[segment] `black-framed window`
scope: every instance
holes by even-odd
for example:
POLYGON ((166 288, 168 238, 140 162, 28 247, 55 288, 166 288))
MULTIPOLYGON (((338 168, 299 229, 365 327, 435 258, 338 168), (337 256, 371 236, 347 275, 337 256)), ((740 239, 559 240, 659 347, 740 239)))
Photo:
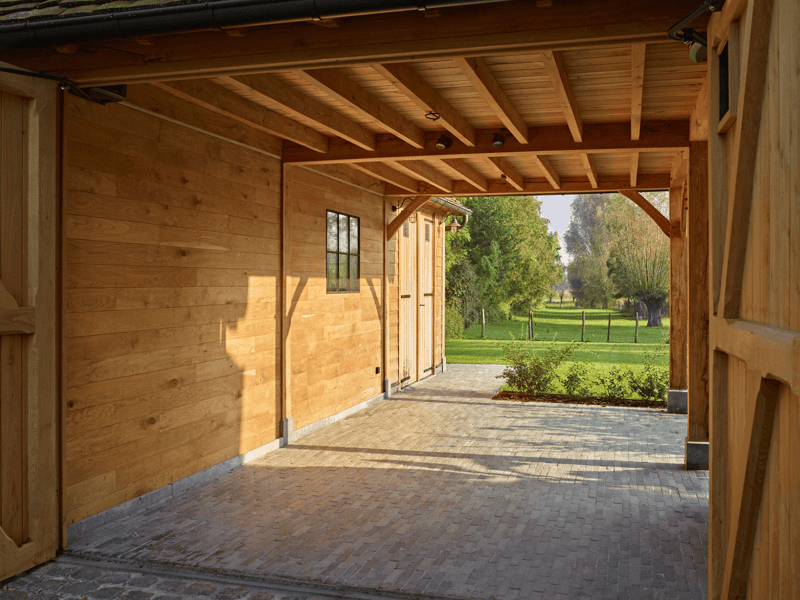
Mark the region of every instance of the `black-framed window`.
POLYGON ((327 292, 331 293, 359 291, 360 257, 360 219, 357 217, 329 210, 327 214, 327 251, 326 270, 327 292))

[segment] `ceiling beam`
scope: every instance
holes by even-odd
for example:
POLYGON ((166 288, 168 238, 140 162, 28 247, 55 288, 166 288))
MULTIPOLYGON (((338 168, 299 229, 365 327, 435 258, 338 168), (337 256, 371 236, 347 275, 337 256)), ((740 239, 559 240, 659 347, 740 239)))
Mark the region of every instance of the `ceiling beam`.
POLYGON ((460 58, 454 60, 481 97, 498 117, 509 131, 519 142, 524 144, 528 143, 528 126, 513 104, 509 99, 495 78, 490 69, 482 58, 460 58))
POLYGON ((399 91, 405 95, 426 113, 432 112, 438 114, 442 125, 463 143, 472 147, 475 143, 475 130, 460 113, 455 110, 436 90, 408 65, 404 64, 373 64, 373 68, 380 74, 395 85, 399 91))
POLYGON ((496 170, 499 174, 501 179, 507 182, 517 191, 522 191, 524 187, 524 181, 522 175, 511 165, 503 158, 499 157, 488 157, 487 160, 496 170))
POLYGON ((234 87, 245 96, 259 103, 265 101, 269 104, 277 104, 296 117, 306 118, 365 150, 375 150, 375 135, 350 119, 300 92, 270 75, 247 75, 232 78, 228 77, 221 78, 225 83, 234 87))
POLYGON ((425 139, 425 132, 420 128, 376 97, 365 90, 337 69, 315 69, 306 71, 295 71, 296 74, 319 89, 332 95, 353 109, 373 119, 382 127, 418 149, 424 147, 425 139))
POLYGON ((228 116, 255 128, 302 145, 319 152, 328 152, 328 138, 317 131, 272 111, 220 86, 206 80, 182 81, 157 83, 153 85, 172 95, 217 113, 228 116))
POLYGON ((565 67, 559 51, 544 51, 542 55, 544 66, 552 83, 574 141, 581 142, 583 135, 583 123, 565 67))
POLYGON ((453 181, 448 177, 422 161, 392 161, 391 164, 399 170, 408 174, 412 177, 420 179, 432 185, 442 191, 448 193, 452 192, 453 181))
POLYGON ((696 7, 698 0, 679 0, 639 3, 623 10, 618 0, 595 0, 583 3, 577 12, 572 2, 556 2, 552 8, 538 11, 529 0, 512 0, 478 10, 473 6, 440 8, 441 19, 424 19, 415 11, 338 19, 338 28, 323 28, 300 22, 237 28, 234 36, 227 30, 210 30, 174 35, 149 35, 145 46, 133 38, 81 43, 74 54, 61 54, 54 48, 25 48, 0 52, 0 59, 36 71, 67 76, 78 83, 98 85, 210 77, 226 74, 241 74, 369 63, 451 58, 464 55, 483 56, 544 50, 574 49, 609 44, 624 45, 639 41, 673 44, 664 34, 673 24, 696 7))
POLYGON ((634 151, 631 153, 630 172, 630 184, 633 189, 637 186, 637 182, 639 165, 639 156, 640 156, 638 151, 634 151))
POLYGON ((643 87, 645 66, 646 47, 646 43, 634 43, 631 48, 631 140, 638 140, 640 135, 642 112, 643 87))
POLYGON ((297 147, 287 147, 284 152, 284 162, 290 163, 309 164, 317 162, 338 163, 358 161, 378 161, 423 158, 445 159, 494 156, 537 155, 563 155, 612 153, 617 154, 626 150, 676 152, 689 148, 689 130, 688 121, 661 121, 646 123, 639 140, 630 140, 630 127, 629 123, 611 124, 584 124, 583 143, 575 143, 567 126, 554 126, 529 128, 530 144, 521 144, 513 138, 508 138, 502 147, 494 147, 491 139, 496 130, 479 130, 476 134, 475 146, 468 146, 454 139, 451 148, 441 150, 436 148, 437 132, 426 132, 425 149, 416 149, 392 136, 383 134, 378 136, 375 152, 370 152, 351 144, 332 139, 327 154, 322 154, 297 147))
POLYGON ((598 188, 599 184, 598 181, 598 177, 596 169, 588 153, 581 153, 580 157, 588 178, 593 188, 598 188))
MULTIPOLYGON (((550 182, 544 178, 524 179, 522 190, 518 190, 504 180, 498 180, 490 181, 488 190, 480 195, 497 195, 534 194, 538 195, 591 193, 604 192, 616 192, 622 189, 629 189, 627 175, 622 177, 600 178, 598 188, 593 188, 586 178, 561 178, 561 189, 555 191, 550 182)), ((444 194, 426 183, 421 183, 419 193, 428 193, 432 195, 457 197, 475 195, 474 188, 466 182, 460 181, 454 181, 453 194, 444 194)), ((638 189, 646 191, 657 191, 669 188, 669 174, 658 174, 656 175, 642 175, 639 179, 638 189)), ((391 196, 409 196, 408 191, 387 184, 386 195, 391 196)))
POLYGON ((559 175, 546 156, 533 155, 533 159, 543 173, 545 177, 555 189, 560 189, 561 184, 559 175))
POLYGON ((393 169, 381 163, 349 163, 350 166, 390 184, 394 185, 408 192, 416 194, 419 189, 419 182, 414 178, 393 169))
POLYGON ((467 163, 462 159, 443 159, 441 162, 458 173, 464 180, 473 185, 480 191, 486 191, 489 184, 487 178, 467 163))

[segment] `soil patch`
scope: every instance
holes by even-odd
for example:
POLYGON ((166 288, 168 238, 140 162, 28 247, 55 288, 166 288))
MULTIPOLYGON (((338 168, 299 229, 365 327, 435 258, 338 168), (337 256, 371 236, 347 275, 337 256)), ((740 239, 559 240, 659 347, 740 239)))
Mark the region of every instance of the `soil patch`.
POLYGON ((637 399, 629 399, 611 400, 607 398, 597 397, 586 397, 572 396, 560 394, 540 394, 532 396, 523 392, 515 391, 501 391, 492 399, 503 401, 556 403, 567 404, 578 404, 602 406, 633 407, 654 408, 667 410, 666 402, 660 401, 648 401, 637 399))

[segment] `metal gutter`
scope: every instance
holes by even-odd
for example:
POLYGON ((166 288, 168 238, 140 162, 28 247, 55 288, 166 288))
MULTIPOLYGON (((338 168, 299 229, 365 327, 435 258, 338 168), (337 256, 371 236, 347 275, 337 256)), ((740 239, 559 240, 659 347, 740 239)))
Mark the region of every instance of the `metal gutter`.
POLYGON ((472 214, 472 211, 464 206, 445 197, 432 197, 429 201, 435 203, 461 215, 467 217, 472 214))
POLYGON ((137 10, 121 10, 114 12, 0 24, 0 49, 61 45, 100 39, 122 38, 202 30, 303 21, 316 21, 354 16, 407 11, 422 11, 448 7, 503 2, 507 0, 247 0, 209 0, 205 1, 137 10))

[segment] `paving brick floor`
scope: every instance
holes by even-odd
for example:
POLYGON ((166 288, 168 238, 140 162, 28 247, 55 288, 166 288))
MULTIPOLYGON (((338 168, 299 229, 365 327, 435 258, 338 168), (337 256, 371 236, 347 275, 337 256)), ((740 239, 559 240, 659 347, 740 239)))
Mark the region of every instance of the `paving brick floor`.
POLYGON ((447 373, 427 380, 373 407, 314 433, 214 481, 73 540, 68 550, 73 556, 170 565, 410 593, 480 599, 669 598, 703 599, 707 597, 708 472, 686 472, 682 467, 686 417, 657 410, 492 401, 502 366, 449 365, 447 373))

